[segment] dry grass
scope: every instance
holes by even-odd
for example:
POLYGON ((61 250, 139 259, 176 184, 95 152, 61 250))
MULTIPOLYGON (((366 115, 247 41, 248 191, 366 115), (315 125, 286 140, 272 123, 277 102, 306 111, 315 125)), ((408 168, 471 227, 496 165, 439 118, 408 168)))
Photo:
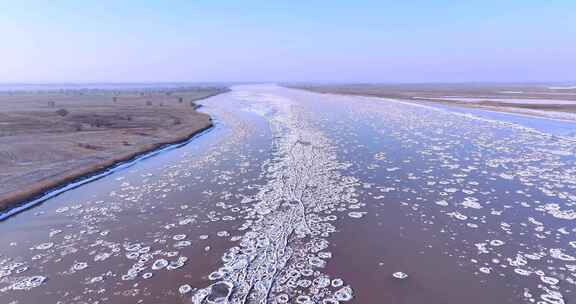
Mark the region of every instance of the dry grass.
POLYGON ((0 175, 0 208, 39 194, 50 188, 111 165, 118 161, 128 159, 138 154, 155 148, 163 144, 184 140, 195 133, 211 126, 210 118, 205 114, 197 112, 194 101, 227 91, 219 86, 206 88, 191 88, 179 91, 111 92, 75 91, 63 93, 33 93, 5 94, 0 95, 0 175))

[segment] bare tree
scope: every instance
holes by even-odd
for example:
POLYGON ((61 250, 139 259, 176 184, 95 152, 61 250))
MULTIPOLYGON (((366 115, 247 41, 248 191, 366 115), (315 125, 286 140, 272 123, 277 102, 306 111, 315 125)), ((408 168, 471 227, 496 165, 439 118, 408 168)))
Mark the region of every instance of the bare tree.
POLYGON ((56 111, 57 114, 63 117, 67 116, 69 113, 69 111, 65 109, 60 109, 56 111))

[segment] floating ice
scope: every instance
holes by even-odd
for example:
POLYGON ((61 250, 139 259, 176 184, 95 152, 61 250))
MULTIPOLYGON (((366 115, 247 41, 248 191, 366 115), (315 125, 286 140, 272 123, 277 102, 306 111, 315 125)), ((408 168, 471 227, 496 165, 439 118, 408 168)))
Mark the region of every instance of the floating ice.
POLYGON ((48 243, 43 243, 39 245, 38 245, 33 249, 42 250, 46 250, 52 248, 54 245, 54 243, 50 242, 46 242, 48 243))
POLYGON ((504 241, 495 239, 490 241, 490 245, 496 247, 504 245, 505 243, 504 241))
POLYGON ((362 218, 364 216, 365 212, 360 212, 352 211, 354 212, 349 212, 348 215, 349 217, 354 218, 362 218))
POLYGON ((523 269, 517 268, 513 270, 515 271, 514 272, 520 275, 524 276, 528 276, 532 273, 530 271, 523 269))
POLYGON ((78 262, 74 264, 72 268, 76 271, 80 271, 88 267, 88 264, 84 262, 78 262))
POLYGON ((563 250, 558 248, 553 248, 549 250, 551 258, 552 257, 560 260, 567 261, 576 261, 576 257, 574 257, 563 252, 563 250))
POLYGON ((189 241, 180 241, 174 244, 175 249, 176 248, 180 248, 190 246, 192 243, 189 241))
POLYGON ((439 200, 441 201, 436 201, 435 204, 442 206, 448 206, 448 202, 444 200, 439 200))
MULTIPOLYGON (((265 302, 271 299, 278 302, 317 303, 332 299, 344 302, 352 298, 352 289, 348 286, 333 291, 330 277, 320 271, 332 255, 320 252, 329 247, 328 238, 337 228, 327 221, 337 220, 337 215, 325 220, 326 214, 359 208, 363 206, 356 198, 356 188, 360 184, 355 178, 342 176, 338 170, 349 165, 337 162, 333 144, 322 132, 308 125, 307 120, 300 117, 301 113, 290 101, 277 96, 264 94, 250 97, 251 101, 263 99, 262 106, 275 109, 266 113, 274 138, 274 154, 271 161, 265 164, 267 183, 261 186, 255 195, 242 198, 241 209, 246 215, 246 222, 239 227, 237 231, 245 231, 237 247, 233 247, 221 257, 224 265, 209 275, 209 279, 216 281, 211 287, 198 290, 193 297, 193 303, 211 302, 215 299, 241 303, 248 299, 252 302, 265 302), (311 292, 320 288, 323 292, 311 292)), ((366 212, 350 211, 349 216, 359 218, 366 212)))
POLYGON ((186 284, 182 285, 178 288, 179 293, 184 295, 185 294, 189 293, 192 289, 192 287, 190 285, 186 284))
POLYGON ((467 197, 461 204, 462 205, 465 207, 470 208, 477 209, 481 209, 482 207, 477 201, 477 199, 467 197))
POLYGON ((409 276, 406 273, 402 272, 396 272, 392 274, 393 277, 397 279, 405 279, 409 276))
POLYGON ((100 253, 96 255, 95 254, 94 261, 96 261, 97 262, 106 260, 107 259, 111 256, 111 254, 106 252, 102 252, 104 253, 100 253))
POLYGON ((352 299, 353 297, 353 291, 351 287, 347 286, 343 287, 334 293, 334 296, 336 300, 341 301, 348 301, 352 299))
POLYGON ((558 279, 553 277, 541 276, 540 278, 542 282, 543 282, 550 285, 555 285, 559 283, 559 281, 558 279))
POLYGON ((213 284, 206 288, 200 290, 192 296, 192 303, 205 303, 204 300, 208 303, 221 303, 223 304, 227 302, 232 292, 234 286, 230 283, 225 281, 221 281, 213 284))
POLYGON ((276 297, 276 302, 280 304, 284 304, 288 303, 290 299, 288 295, 286 294, 281 294, 277 296, 276 297))
POLYGON ((147 279, 151 278, 153 275, 153 273, 149 272, 145 273, 142 275, 142 278, 147 279))
POLYGON ((155 261, 152 266, 151 265, 152 270, 158 270, 163 268, 167 266, 168 266, 169 262, 167 260, 163 259, 159 259, 155 261))
POLYGON ((186 237, 186 235, 184 234, 177 234, 179 235, 174 235, 173 238, 173 240, 179 241, 185 239, 186 237))
POLYGON ((12 289, 19 290, 29 290, 31 289, 39 286, 47 280, 47 278, 43 276, 31 276, 33 277, 28 277, 21 280, 11 286, 12 289))

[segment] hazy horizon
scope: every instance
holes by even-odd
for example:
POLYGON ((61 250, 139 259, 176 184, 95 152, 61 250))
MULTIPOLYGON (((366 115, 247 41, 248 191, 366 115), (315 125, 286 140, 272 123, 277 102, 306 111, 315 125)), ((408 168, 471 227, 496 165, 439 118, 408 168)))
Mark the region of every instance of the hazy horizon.
POLYGON ((576 1, 558 1, 543 3, 532 1, 473 1, 462 3, 418 1, 407 4, 393 2, 361 1, 350 3, 290 1, 285 2, 247 1, 241 3, 200 1, 192 3, 176 1, 169 4, 151 1, 91 2, 56 1, 49 4, 42 1, 27 1, 3 4, 0 22, 0 34, 4 39, 4 46, 0 50, 0 83, 55 83, 190 83, 231 82, 406 83, 531 83, 575 82, 576 61, 576 19, 572 17, 576 11, 576 1))
POLYGON ((185 85, 195 85, 226 84, 231 85, 254 84, 268 84, 272 85, 293 84, 356 84, 369 85, 373 84, 378 85, 426 85, 430 84, 439 85, 445 84, 450 85, 496 85, 500 84, 505 85, 548 85, 552 84, 571 85, 576 83, 576 80, 539 81, 442 81, 377 81, 316 81, 312 80, 292 81, 234 81, 223 80, 219 81, 180 81, 160 80, 158 81, 10 81, 0 82, 0 86, 23 85, 53 86, 62 85, 70 85, 74 86, 89 85, 138 85, 167 84, 176 85, 180 84, 185 85))

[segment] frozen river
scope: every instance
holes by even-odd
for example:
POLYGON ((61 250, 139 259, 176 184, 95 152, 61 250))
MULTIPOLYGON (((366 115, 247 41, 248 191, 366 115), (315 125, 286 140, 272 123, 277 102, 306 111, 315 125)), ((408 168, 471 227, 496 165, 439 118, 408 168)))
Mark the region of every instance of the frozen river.
POLYGON ((566 136, 574 124, 537 118, 507 119, 504 114, 476 113, 372 98, 319 94, 267 85, 235 86, 231 92, 204 100, 204 110, 216 119, 216 128, 186 145, 161 154, 57 196, 37 206, 0 222, 0 303, 357 303, 572 303, 576 301, 576 141, 566 136))

